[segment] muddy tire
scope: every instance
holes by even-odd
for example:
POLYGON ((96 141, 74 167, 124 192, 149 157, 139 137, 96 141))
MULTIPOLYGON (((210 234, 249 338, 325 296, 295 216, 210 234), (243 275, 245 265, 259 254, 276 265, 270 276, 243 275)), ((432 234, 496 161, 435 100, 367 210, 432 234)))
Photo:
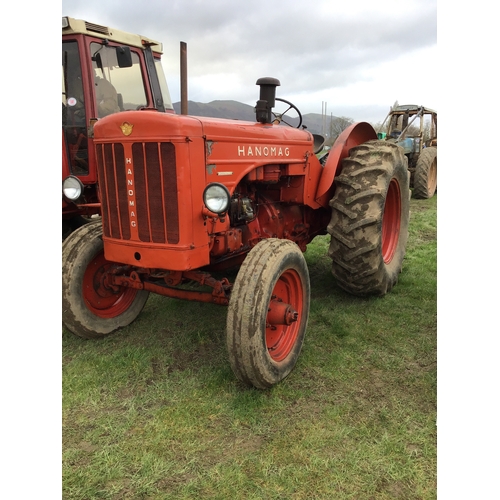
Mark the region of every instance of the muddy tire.
POLYGON ((262 389, 269 388, 286 378, 294 367, 302 347, 308 320, 310 297, 309 275, 304 256, 296 244, 288 240, 268 239, 261 241, 249 252, 238 273, 231 294, 227 319, 227 346, 231 367, 237 378, 247 385, 262 389))
POLYGON ((125 288, 115 291, 105 286, 103 280, 104 271, 112 264, 104 258, 101 221, 97 220, 84 225, 70 234, 63 244, 62 251, 62 312, 63 324, 73 333, 84 338, 99 338, 107 335, 133 322, 142 310, 147 300, 149 292, 130 288, 125 288))
POLYGON ((341 288, 357 296, 382 295, 390 291, 397 281, 402 268, 408 236, 409 208, 410 193, 407 160, 401 148, 386 141, 370 141, 350 150, 350 156, 343 160, 341 173, 335 178, 336 188, 335 194, 330 203, 332 214, 328 229, 331 239, 328 253, 332 260, 332 272, 341 288))
POLYGON ((413 197, 417 199, 426 199, 434 197, 437 187, 437 147, 429 147, 423 149, 417 161, 415 168, 413 187, 413 197))

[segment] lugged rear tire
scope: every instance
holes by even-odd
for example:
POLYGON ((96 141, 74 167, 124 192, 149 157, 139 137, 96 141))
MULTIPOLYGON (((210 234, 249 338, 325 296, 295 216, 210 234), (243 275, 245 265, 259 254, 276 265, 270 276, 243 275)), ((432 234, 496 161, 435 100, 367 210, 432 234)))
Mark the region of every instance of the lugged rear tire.
POLYGON ((429 147, 423 149, 418 158, 415 168, 413 187, 413 197, 417 199, 426 199, 434 197, 437 187, 437 147, 429 147))
POLYGON ((402 149, 390 142, 376 140, 367 142, 350 150, 350 156, 343 160, 341 173, 335 178, 336 187, 335 194, 330 203, 332 214, 328 229, 331 239, 328 253, 332 260, 332 272, 341 288, 357 296, 382 295, 390 291, 397 282, 404 258, 408 236, 409 208, 410 197, 408 163, 402 149))
POLYGON ((133 322, 142 310, 149 296, 148 291, 125 288, 114 290, 106 287, 103 278, 105 270, 113 264, 104 258, 102 235, 102 224, 100 219, 88 223, 72 232, 62 244, 62 314, 63 324, 74 334, 87 339, 103 337, 133 322))

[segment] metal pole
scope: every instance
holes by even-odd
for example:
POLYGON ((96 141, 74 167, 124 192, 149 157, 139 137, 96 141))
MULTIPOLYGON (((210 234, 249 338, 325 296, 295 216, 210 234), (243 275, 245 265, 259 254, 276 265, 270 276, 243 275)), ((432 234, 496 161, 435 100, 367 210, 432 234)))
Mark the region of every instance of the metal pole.
POLYGON ((187 80, 187 43, 180 41, 180 74, 181 82, 180 80, 181 100, 181 115, 188 115, 188 103, 187 80))

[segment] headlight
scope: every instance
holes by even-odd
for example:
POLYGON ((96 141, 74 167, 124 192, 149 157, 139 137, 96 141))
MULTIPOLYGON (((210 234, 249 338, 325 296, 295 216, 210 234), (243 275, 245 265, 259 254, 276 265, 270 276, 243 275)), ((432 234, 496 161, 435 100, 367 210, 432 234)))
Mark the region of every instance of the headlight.
POLYGON ((83 191, 83 185, 81 181, 77 177, 73 176, 70 176, 63 180, 63 186, 62 188, 64 196, 68 199, 72 201, 76 201, 81 195, 83 191))
POLYGON ((227 211, 229 206, 230 196, 228 189, 224 185, 217 183, 212 183, 205 188, 203 195, 203 199, 204 203, 208 210, 214 213, 219 214, 223 213, 227 211))

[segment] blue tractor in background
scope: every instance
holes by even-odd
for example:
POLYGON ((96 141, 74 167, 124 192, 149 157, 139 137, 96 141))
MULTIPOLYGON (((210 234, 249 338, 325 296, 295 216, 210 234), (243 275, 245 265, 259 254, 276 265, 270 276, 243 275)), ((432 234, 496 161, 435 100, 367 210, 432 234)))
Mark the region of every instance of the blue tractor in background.
POLYGON ((436 193, 437 187, 437 112, 424 106, 412 105, 400 105, 396 103, 392 108, 378 131, 378 138, 394 142, 403 149, 408 161, 408 167, 410 174, 410 185, 413 189, 413 197, 420 199, 431 198, 436 193), (381 132, 386 124, 386 132, 381 132))

